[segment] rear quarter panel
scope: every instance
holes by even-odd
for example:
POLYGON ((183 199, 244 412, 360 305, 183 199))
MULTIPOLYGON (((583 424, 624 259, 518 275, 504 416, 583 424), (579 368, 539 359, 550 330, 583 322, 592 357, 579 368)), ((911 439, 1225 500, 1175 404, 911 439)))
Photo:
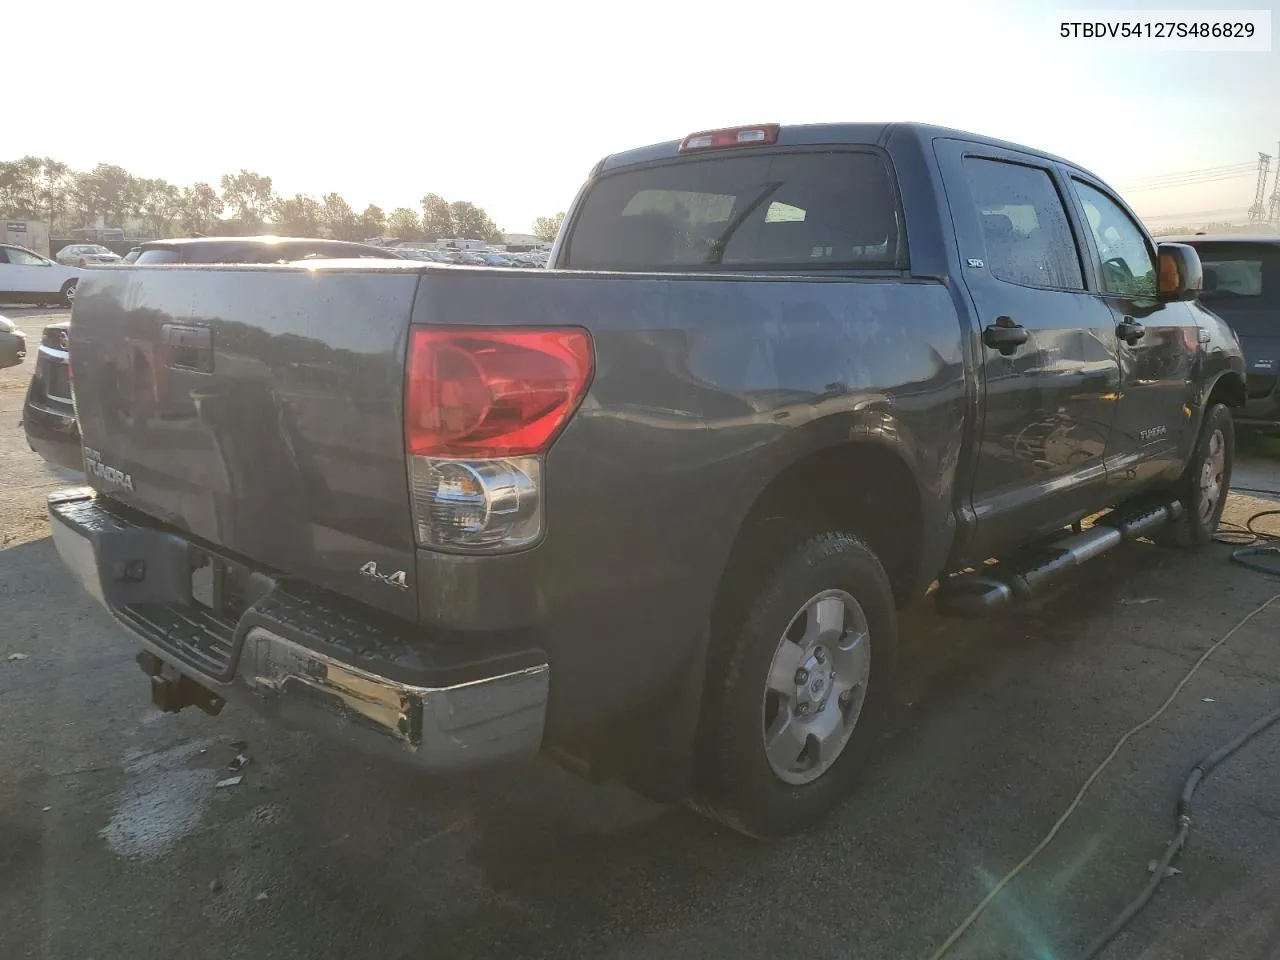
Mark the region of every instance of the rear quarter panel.
POLYGON ((548 453, 546 472, 546 535, 538 546, 522 554, 479 561, 420 551, 420 594, 424 619, 447 626, 536 622, 553 661, 553 716, 562 721, 624 709, 663 689, 699 646, 724 566, 740 524, 758 495, 786 466, 819 449, 863 439, 892 446, 909 461, 920 487, 933 562, 941 564, 951 539, 954 472, 961 448, 966 404, 961 328, 950 289, 940 283, 896 279, 712 277, 564 272, 427 270, 413 313, 415 323, 573 325, 589 329, 597 352, 594 379, 581 407, 548 453))

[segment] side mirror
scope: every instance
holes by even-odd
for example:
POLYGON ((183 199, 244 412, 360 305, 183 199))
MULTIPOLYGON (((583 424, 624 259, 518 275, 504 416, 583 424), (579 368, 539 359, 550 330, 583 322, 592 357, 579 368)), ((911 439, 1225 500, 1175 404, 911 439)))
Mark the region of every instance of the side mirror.
POLYGON ((1197 251, 1189 245, 1176 243, 1160 243, 1158 247, 1158 261, 1159 265, 1157 294, 1159 301, 1168 302, 1194 300, 1203 288, 1203 269, 1197 251))

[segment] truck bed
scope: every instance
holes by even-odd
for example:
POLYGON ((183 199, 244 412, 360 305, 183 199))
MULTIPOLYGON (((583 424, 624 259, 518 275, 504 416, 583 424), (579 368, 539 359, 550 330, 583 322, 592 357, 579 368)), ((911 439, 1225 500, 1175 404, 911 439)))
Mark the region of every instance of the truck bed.
POLYGON ((953 534, 952 480, 965 426, 964 334, 952 290, 940 283, 881 278, 560 272, 327 261, 310 267, 162 267, 95 271, 76 301, 72 340, 74 379, 86 449, 105 466, 89 482, 109 497, 250 563, 443 631, 524 631, 548 651, 563 683, 552 686, 557 719, 621 712, 666 686, 696 644, 689 631, 706 622, 737 527, 770 478, 804 452, 864 438, 903 450, 926 483, 923 564, 941 564, 953 534), (580 326, 591 332, 595 375, 581 405, 546 455, 546 535, 532 550, 483 559, 414 547, 402 423, 405 346, 410 327, 418 325, 580 326), (191 370, 200 358, 160 350, 165 325, 211 331, 212 371, 191 370), (382 571, 407 573, 404 590, 359 575, 370 560, 382 571), (625 678, 623 694, 594 684, 603 671, 625 678))

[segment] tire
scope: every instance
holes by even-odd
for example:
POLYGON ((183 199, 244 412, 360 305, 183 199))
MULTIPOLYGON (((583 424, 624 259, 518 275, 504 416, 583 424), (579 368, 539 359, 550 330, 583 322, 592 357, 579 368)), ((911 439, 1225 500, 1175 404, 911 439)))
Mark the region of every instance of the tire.
POLYGON ((78 281, 73 279, 65 282, 62 286, 59 294, 60 302, 63 306, 70 307, 74 305, 75 292, 78 281))
POLYGON ((726 633, 713 639, 705 713, 709 779, 693 807, 738 831, 756 838, 785 836, 807 828, 826 816, 848 791, 868 757, 887 708, 896 658, 897 623, 894 595, 882 564, 868 546, 851 533, 833 531, 814 536, 794 548, 767 576, 740 618, 725 617, 726 633), (826 732, 827 759, 817 753, 817 734, 826 732))
POLYGON ((1234 425, 1229 408, 1219 402, 1207 407, 1192 456, 1174 491, 1184 508, 1182 516, 1168 524, 1156 539, 1160 544, 1185 549, 1199 549, 1213 540, 1220 522, 1229 489, 1235 449, 1234 425))

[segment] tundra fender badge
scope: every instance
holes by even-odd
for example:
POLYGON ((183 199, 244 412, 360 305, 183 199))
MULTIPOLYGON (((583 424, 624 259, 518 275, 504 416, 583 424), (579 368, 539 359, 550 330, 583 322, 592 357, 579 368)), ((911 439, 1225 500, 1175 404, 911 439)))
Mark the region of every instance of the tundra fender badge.
POLYGON ((367 578, 403 589, 408 588, 406 571, 399 570, 389 574, 380 573, 377 568, 376 562, 370 560, 360 568, 360 573, 367 578))

